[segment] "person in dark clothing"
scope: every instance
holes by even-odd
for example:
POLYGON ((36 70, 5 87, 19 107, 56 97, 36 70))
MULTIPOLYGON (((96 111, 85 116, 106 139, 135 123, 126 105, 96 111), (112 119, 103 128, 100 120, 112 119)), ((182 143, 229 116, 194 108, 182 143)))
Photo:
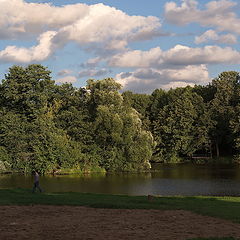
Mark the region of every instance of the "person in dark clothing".
POLYGON ((37 188, 38 189, 40 193, 41 191, 42 193, 42 190, 39 183, 39 174, 35 171, 33 172, 34 178, 34 185, 32 191, 34 194, 37 188))

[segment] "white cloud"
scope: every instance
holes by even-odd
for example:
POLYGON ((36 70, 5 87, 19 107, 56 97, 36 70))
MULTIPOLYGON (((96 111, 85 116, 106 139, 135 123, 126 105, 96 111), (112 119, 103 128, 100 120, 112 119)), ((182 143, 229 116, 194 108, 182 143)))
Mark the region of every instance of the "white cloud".
POLYGON ((28 3, 22 0, 12 0, 10 1, 0 1, 0 38, 14 38, 24 34, 24 35, 37 34, 44 32, 46 29, 51 30, 56 30, 67 25, 71 24, 79 19, 84 17, 89 12, 89 6, 82 4, 78 4, 68 5, 61 7, 56 7, 46 3, 45 4, 39 3, 28 3))
POLYGON ((170 2, 166 3, 165 8, 165 18, 170 22, 179 25, 183 25, 194 22, 201 24, 203 26, 211 26, 215 27, 220 31, 227 31, 235 33, 240 34, 240 29, 239 27, 240 23, 240 19, 234 11, 234 7, 238 4, 235 2, 227 0, 211 1, 205 5, 206 9, 202 10, 198 8, 198 2, 195 0, 183 0, 181 5, 179 6, 174 2, 170 2))
POLYGON ((163 53, 159 46, 155 48, 153 48, 148 51, 135 50, 122 53, 120 53, 112 57, 109 61, 109 65, 119 67, 149 67, 153 65, 160 64, 161 64, 162 60, 161 60, 163 53))
POLYGON ((69 39, 74 40, 80 43, 98 42, 107 39, 118 40, 123 41, 127 38, 136 37, 143 34, 146 38, 146 33, 151 39, 151 34, 156 35, 156 31, 161 25, 159 19, 156 17, 151 16, 147 17, 139 16, 130 16, 123 12, 113 7, 110 7, 103 4, 88 5, 79 3, 79 4, 66 5, 62 7, 56 7, 49 4, 35 3, 28 3, 21 0, 13 0, 9 1, 0 1, 0 26, 2 34, 0 35, 11 36, 16 36, 20 33, 30 34, 31 33, 40 33, 48 29, 60 30, 59 34, 63 36, 67 35, 69 39))
MULTIPOLYGON (((161 26, 160 19, 153 16, 131 16, 118 9, 102 4, 87 5, 82 3, 62 6, 63 7, 57 7, 50 4, 36 3, 28 3, 22 0, 12 0, 10 1, 0 1, 0 39, 10 39, 15 40, 22 36, 26 38, 42 34, 41 36, 50 32, 55 32, 55 36, 49 39, 49 45, 54 46, 54 50, 61 48, 66 44, 73 41, 79 44, 82 49, 102 55, 110 54, 126 49, 129 42, 150 39, 161 34, 160 28, 161 26)), ((53 53, 46 54, 50 47, 45 51, 45 57, 29 57, 37 51, 37 46, 29 49, 25 48, 19 48, 12 46, 8 46, 3 53, 9 61, 24 62, 28 62, 40 59, 41 60, 45 59, 53 53), (24 57, 19 56, 20 52, 24 57)))
POLYGON ((78 43, 82 46, 90 46, 89 50, 96 49, 99 51, 104 49, 105 50, 120 50, 125 49, 129 41, 130 41, 134 38, 136 39, 140 35, 144 33, 146 38, 150 38, 156 34, 156 30, 161 26, 159 19, 156 17, 150 16, 146 17, 140 16, 130 16, 123 12, 112 7, 107 6, 102 4, 98 4, 94 5, 90 5, 88 10, 88 14, 80 18, 71 25, 67 25, 59 30, 58 34, 55 38, 62 39, 60 40, 64 42, 70 41, 74 41, 78 43))
POLYGON ((236 44, 237 42, 237 37, 235 35, 231 34, 226 34, 224 35, 220 35, 216 42, 227 44, 236 44))
POLYGON ((57 33, 54 31, 48 31, 39 36, 39 40, 38 38, 39 43, 38 45, 30 48, 19 47, 13 46, 9 46, 4 49, 4 50, 0 51, 0 61, 3 62, 17 62, 22 63, 37 62, 42 61, 48 58, 53 52, 55 48, 54 44, 51 41, 55 35, 57 33))
POLYGON ((194 83, 185 82, 181 82, 177 81, 179 82, 171 82, 167 84, 162 85, 161 88, 167 90, 172 89, 170 88, 174 89, 176 88, 189 86, 193 87, 194 85, 194 83))
POLYGON ((193 48, 181 45, 175 45, 177 46, 163 52, 159 47, 150 49, 149 51, 131 50, 116 55, 109 59, 108 64, 115 67, 128 67, 137 68, 137 70, 130 72, 123 72, 116 75, 117 81, 121 83, 125 90, 128 89, 138 92, 145 92, 148 88, 148 91, 158 88, 167 88, 198 84, 205 84, 211 81, 208 73, 207 64, 220 64, 224 63, 229 64, 235 64, 240 63, 240 53, 237 51, 229 47, 222 48, 218 46, 207 46, 200 48, 193 48))
POLYGON ((155 69, 138 69, 134 72, 129 72, 127 73, 123 72, 115 76, 115 78, 118 82, 122 84, 124 90, 128 89, 137 92, 146 92, 146 91, 150 92, 157 88, 162 88, 167 89, 171 88, 187 86, 188 85, 192 86, 195 84, 207 84, 210 80, 208 70, 206 65, 201 65, 197 66, 189 65, 185 67, 180 67, 173 69, 165 69, 161 70, 155 69))
POLYGON ((202 35, 195 37, 195 43, 197 44, 204 43, 210 41, 217 43, 231 44, 235 44, 237 43, 237 39, 235 35, 231 34, 218 35, 216 31, 212 30, 205 31, 202 35))
POLYGON ((77 81, 77 78, 74 76, 64 76, 66 77, 59 78, 56 80, 54 81, 61 83, 73 83, 77 81))
POLYGON ((69 69, 64 69, 60 71, 56 74, 59 76, 63 76, 71 74, 73 72, 69 69))
POLYGON ((207 66, 203 64, 198 66, 193 65, 189 65, 182 68, 171 69, 167 69, 163 70, 163 72, 166 78, 172 81, 178 82, 180 81, 192 83, 201 84, 205 84, 209 82, 210 80, 207 67, 205 67, 207 66))
POLYGON ((102 69, 89 69, 81 71, 80 71, 78 76, 81 77, 96 77, 105 75, 109 73, 110 71, 104 68, 102 69))
POLYGON ((240 53, 230 47, 226 47, 222 48, 218 46, 206 46, 202 48, 192 48, 185 46, 180 45, 176 45, 175 47, 165 52, 164 53, 163 60, 164 58, 164 63, 174 65, 187 65, 192 64, 190 65, 197 64, 195 65, 202 64, 218 64, 222 63, 231 64, 235 64, 240 63, 240 53))
MULTIPOLYGON (((206 64, 240 64, 240 52, 229 47, 209 46, 196 48, 180 45, 164 51, 159 46, 146 51, 129 49, 129 43, 136 41, 142 41, 171 34, 162 32, 160 19, 152 16, 131 16, 120 10, 100 3, 91 5, 83 4, 71 4, 59 7, 50 4, 36 3, 29 3, 22 0, 0 0, 0 39, 19 40, 24 40, 36 38, 38 43, 30 48, 15 46, 8 46, 0 52, 0 62, 12 62, 23 63, 40 62, 49 58, 58 49, 71 42, 75 42, 82 50, 93 52, 92 58, 80 65, 85 68, 76 77, 67 69, 60 71, 58 82, 76 82, 78 77, 92 77, 104 75, 110 73, 106 66, 136 68, 130 72, 124 72, 116 75, 117 79, 127 88, 143 91, 160 87, 167 88, 173 86, 183 86, 187 84, 204 83, 210 80, 206 64)), ((168 21, 180 25, 196 22, 203 26, 214 27, 218 30, 210 30, 195 38, 195 43, 204 43, 208 41, 215 43, 224 43, 229 44, 236 43, 236 36, 226 32, 240 33, 240 20, 234 10, 236 3, 228 0, 212 1, 205 5, 205 9, 199 8, 197 0, 182 0, 182 4, 178 5, 174 2, 170 2, 165 5, 165 16, 168 21)))
POLYGON ((102 59, 100 57, 96 57, 94 58, 88 59, 87 62, 81 64, 80 66, 84 68, 92 68, 97 66, 98 64, 102 59))
POLYGON ((109 65, 117 67, 135 67, 139 68, 148 67, 154 67, 161 68, 168 67, 176 65, 188 65, 211 64, 221 64, 219 63, 235 64, 240 63, 240 53, 237 51, 229 47, 222 48, 218 46, 206 46, 202 48, 193 48, 181 45, 176 45, 176 46, 166 51, 162 51, 159 47, 153 48, 148 51, 135 50, 117 54, 109 60, 109 65))

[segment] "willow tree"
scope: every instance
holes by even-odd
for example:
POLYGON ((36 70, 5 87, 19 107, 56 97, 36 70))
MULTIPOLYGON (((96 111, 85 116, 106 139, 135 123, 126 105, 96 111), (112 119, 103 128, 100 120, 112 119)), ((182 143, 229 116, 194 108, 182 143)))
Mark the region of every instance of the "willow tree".
POLYGON ((138 112, 128 105, 124 104, 123 98, 119 92, 121 86, 111 78, 100 80, 97 81, 91 80, 88 81, 87 89, 90 91, 89 100, 89 107, 93 117, 94 129, 94 140, 97 146, 98 152, 101 157, 99 164, 107 170, 123 170, 127 171, 132 170, 139 170, 148 169, 150 166, 149 161, 152 155, 153 139, 150 132, 143 130, 141 120, 138 112))

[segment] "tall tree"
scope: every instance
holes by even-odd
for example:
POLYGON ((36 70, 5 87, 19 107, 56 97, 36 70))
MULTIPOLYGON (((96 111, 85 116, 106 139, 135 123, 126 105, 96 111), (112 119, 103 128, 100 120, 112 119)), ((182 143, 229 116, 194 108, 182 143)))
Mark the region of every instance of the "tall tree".
POLYGON ((181 157, 191 156, 195 152, 198 150, 209 150, 210 146, 210 142, 208 136, 208 131, 211 126, 211 122, 209 118, 209 115, 202 98, 191 90, 193 88, 187 87, 185 88, 178 88, 174 90, 170 90, 168 93, 168 104, 159 110, 158 118, 154 123, 154 134, 157 144, 155 158, 161 161, 172 162, 180 161, 181 157))
POLYGON ((5 76, 0 87, 0 91, 1 105, 8 109, 17 113, 23 114, 29 118, 34 118, 40 113, 42 108, 49 103, 52 99, 52 94, 54 87, 54 82, 55 81, 51 80, 50 73, 46 68, 41 65, 30 65, 25 68, 18 66, 14 66, 9 69, 9 73, 5 76))
POLYGON ((94 138, 97 145, 101 160, 100 164, 108 170, 131 170, 148 169, 150 166, 149 162, 152 152, 153 141, 151 133, 142 129, 142 123, 136 110, 124 103, 121 95, 118 91, 121 86, 112 79, 104 79, 99 81, 89 80, 87 87, 91 91, 90 95, 89 104, 92 112, 92 116, 94 116, 94 138))
POLYGON ((230 121, 235 114, 235 109, 239 102, 240 97, 239 96, 239 73, 232 71, 224 72, 220 74, 217 78, 212 81, 212 85, 216 88, 216 92, 213 99, 210 104, 211 111, 213 120, 216 121, 216 125, 211 134, 212 139, 215 144, 216 154, 218 156, 221 154, 231 154, 233 150, 234 142, 234 137, 231 130, 230 125, 230 121))

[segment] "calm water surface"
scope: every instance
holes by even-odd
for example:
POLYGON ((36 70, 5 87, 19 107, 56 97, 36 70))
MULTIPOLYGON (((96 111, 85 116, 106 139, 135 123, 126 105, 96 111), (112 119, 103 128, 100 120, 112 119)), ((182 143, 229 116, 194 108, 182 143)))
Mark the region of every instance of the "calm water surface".
MULTIPOLYGON (((154 171, 147 173, 130 173, 112 174, 114 173, 102 174, 74 175, 52 176, 41 176, 40 181, 42 188, 47 192, 68 192, 72 191, 79 192, 105 193, 114 194, 143 195, 151 194, 164 195, 201 195, 240 196, 240 165, 196 165, 190 164, 168 165, 154 164, 152 167, 154 171)), ((15 188, 19 187, 24 188, 31 188, 33 180, 31 176, 15 175, 0 175, 0 188, 15 188)))

